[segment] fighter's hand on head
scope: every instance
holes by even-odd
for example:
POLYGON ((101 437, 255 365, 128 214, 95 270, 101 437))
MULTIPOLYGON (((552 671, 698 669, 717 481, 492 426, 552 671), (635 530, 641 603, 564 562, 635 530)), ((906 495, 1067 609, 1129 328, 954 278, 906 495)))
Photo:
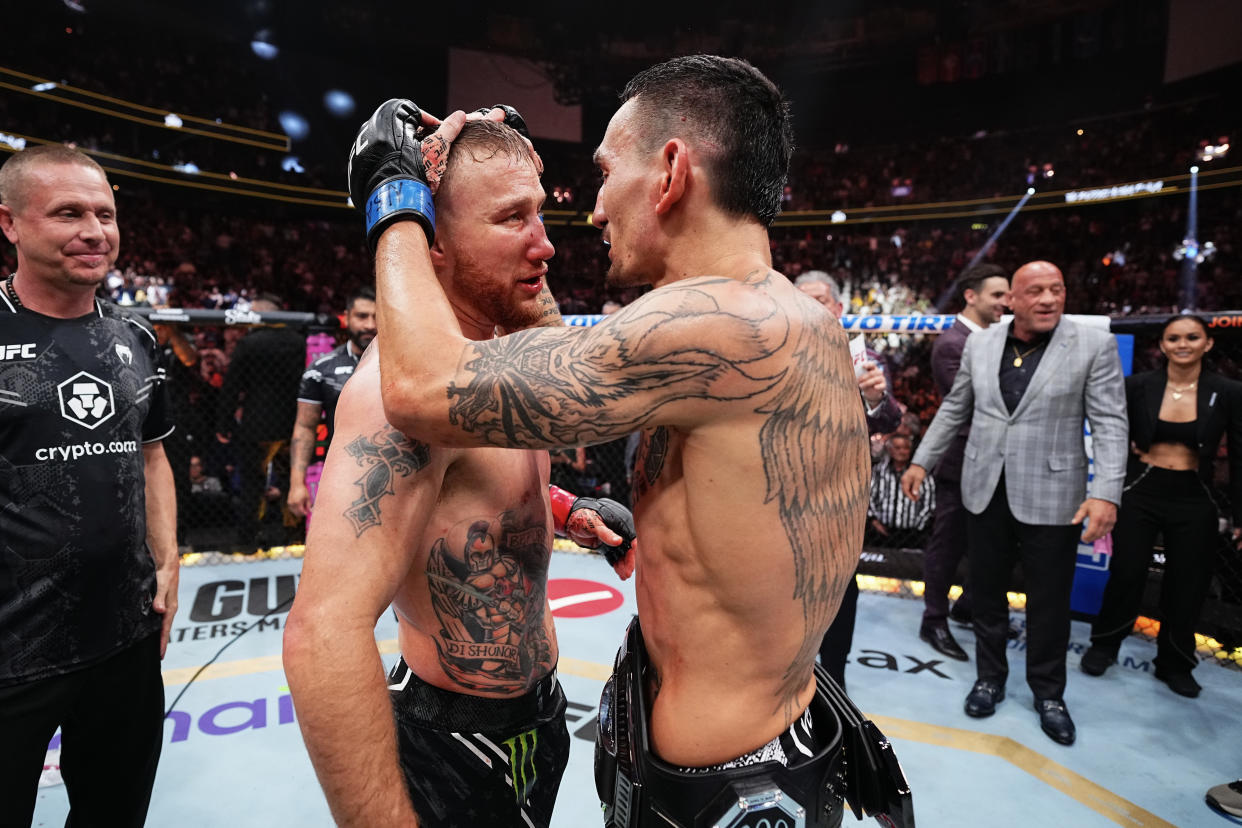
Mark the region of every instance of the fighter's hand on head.
POLYGON ((369 245, 374 249, 382 232, 395 221, 414 220, 422 225, 430 243, 434 239, 435 217, 432 198, 447 165, 449 148, 465 121, 465 113, 457 112, 442 121, 422 111, 411 100, 391 99, 380 106, 361 127, 350 151, 347 172, 350 196, 355 206, 363 214, 369 245), (420 137, 419 129, 436 128, 427 137, 420 137))
MULTIPOLYGON (((601 551, 608 563, 616 568, 625 561, 636 538, 632 512, 617 501, 606 498, 579 497, 575 500, 565 524, 565 534, 581 546, 601 551)), ((629 575, 618 569, 623 578, 629 575)), ((629 567, 632 572, 632 556, 629 567)))
POLYGON ((532 161, 536 165, 537 172, 541 175, 544 169, 542 160, 534 148, 525 120, 514 107, 501 104, 497 104, 490 107, 482 107, 469 115, 468 117, 488 118, 499 121, 511 127, 521 135, 525 142, 532 161))
POLYGON ((516 109, 507 105, 498 104, 488 107, 482 107, 474 111, 471 115, 500 121, 514 129, 523 137, 529 139, 529 131, 523 118, 516 109), (500 114, 495 114, 498 109, 500 114))

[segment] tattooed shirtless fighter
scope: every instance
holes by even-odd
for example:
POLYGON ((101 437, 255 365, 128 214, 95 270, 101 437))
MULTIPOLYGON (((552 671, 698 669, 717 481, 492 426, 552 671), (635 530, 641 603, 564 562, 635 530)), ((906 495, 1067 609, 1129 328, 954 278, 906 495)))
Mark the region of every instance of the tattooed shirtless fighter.
MULTIPOLYGON (((378 355, 404 333, 377 337, 343 391, 336 414, 336 435, 322 479, 301 582, 285 634, 284 663, 308 750, 336 821, 348 826, 547 826, 569 748, 564 696, 556 679, 557 646, 545 590, 553 529, 565 530, 583 545, 627 546, 634 534, 628 512, 617 504, 549 491, 550 462, 546 451, 432 448, 414 431, 404 435, 383 417, 378 355), (400 658, 385 684, 373 626, 391 602, 398 614, 400 658), (621 534, 600 525, 601 512, 621 534)), ((472 339, 490 339, 496 326, 509 330, 562 322, 543 280, 553 251, 539 217, 544 192, 526 141, 509 126, 486 120, 463 129, 436 202, 441 222, 430 256, 453 309, 456 328, 472 339)))
MULTIPOLYGON (((786 824, 836 825, 843 812, 833 770, 841 724, 821 706, 813 670, 816 653, 860 553, 868 494, 867 431, 843 331, 818 304, 771 267, 767 228, 778 211, 793 142, 787 104, 770 80, 744 61, 693 55, 645 70, 631 81, 594 157, 604 177, 592 217, 610 247, 610 281, 619 286, 651 284, 655 289, 590 329, 539 329, 481 343, 462 337, 427 256, 429 217, 388 209, 393 176, 412 189, 435 184, 446 146, 466 116, 454 112, 426 144, 374 142, 409 131, 377 115, 361 129, 350 188, 355 202, 373 205, 367 226, 377 249, 378 312, 387 338, 380 356, 385 414, 393 424, 436 445, 540 448, 595 443, 642 430, 637 466, 635 516, 642 540, 636 594, 642 626, 632 625, 602 705, 596 779, 613 825, 737 825, 739 786, 781 791, 762 806, 791 809, 786 824), (375 169, 376 158, 399 159, 400 173, 375 169), (633 766, 623 758, 629 745, 640 754, 633 766)), ((441 123, 421 112, 416 123, 441 123)))

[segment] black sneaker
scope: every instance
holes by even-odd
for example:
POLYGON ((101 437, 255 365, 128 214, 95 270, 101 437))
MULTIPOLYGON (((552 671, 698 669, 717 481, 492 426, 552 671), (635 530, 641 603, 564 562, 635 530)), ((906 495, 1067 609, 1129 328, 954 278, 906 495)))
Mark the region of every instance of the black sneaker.
POLYGON ((1080 663, 1080 669, 1086 674, 1092 676, 1102 676, 1115 661, 1116 657, 1100 648, 1092 646, 1084 653, 1080 663))
POLYGON ((1201 687, 1193 678, 1189 671, 1165 671, 1157 668, 1155 672, 1156 678, 1166 683, 1173 692, 1188 698, 1197 698, 1201 691, 1201 687))

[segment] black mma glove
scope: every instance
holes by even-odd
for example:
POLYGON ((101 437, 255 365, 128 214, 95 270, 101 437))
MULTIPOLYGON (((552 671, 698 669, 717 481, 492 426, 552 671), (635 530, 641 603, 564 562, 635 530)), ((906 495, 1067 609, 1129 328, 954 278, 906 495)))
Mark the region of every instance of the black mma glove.
POLYGON ((430 245, 435 234, 435 212, 424 159, 422 143, 417 133, 422 125, 422 111, 411 100, 390 98, 361 127, 350 152, 347 170, 349 191, 354 204, 363 214, 368 242, 373 253, 384 229, 395 221, 413 219, 423 226, 430 245))
POLYGON ((493 109, 501 109, 504 113, 503 123, 512 128, 529 141, 530 137, 525 121, 515 108, 510 106, 497 104, 490 107, 483 107, 477 110, 476 113, 485 116, 493 109))
MULTIPOLYGON (((614 566, 623 559, 631 547, 636 535, 632 512, 617 501, 606 498, 577 497, 571 507, 567 527, 574 523, 574 513, 580 510, 589 510, 595 512, 609 529, 623 538, 622 544, 615 546, 610 546, 597 541, 596 545, 589 547, 601 552, 609 564, 614 566)), ((577 538, 578 533, 574 533, 575 542, 581 543, 577 538)))

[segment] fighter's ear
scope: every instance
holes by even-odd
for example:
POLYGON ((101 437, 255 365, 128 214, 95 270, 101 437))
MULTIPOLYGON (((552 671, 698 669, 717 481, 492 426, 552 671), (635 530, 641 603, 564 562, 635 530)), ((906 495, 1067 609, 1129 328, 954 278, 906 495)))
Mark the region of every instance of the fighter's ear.
POLYGON ((660 161, 660 188, 656 205, 656 214, 665 214, 683 198, 690 174, 690 163, 689 148, 681 138, 673 138, 666 142, 661 152, 660 161))
POLYGON ((18 241, 18 236, 11 207, 0 204, 0 229, 11 244, 16 244, 18 241))
POLYGON ((447 266, 447 255, 445 250, 444 241, 445 237, 443 233, 437 233, 435 240, 432 244, 429 249, 431 260, 434 268, 438 270, 447 266))

